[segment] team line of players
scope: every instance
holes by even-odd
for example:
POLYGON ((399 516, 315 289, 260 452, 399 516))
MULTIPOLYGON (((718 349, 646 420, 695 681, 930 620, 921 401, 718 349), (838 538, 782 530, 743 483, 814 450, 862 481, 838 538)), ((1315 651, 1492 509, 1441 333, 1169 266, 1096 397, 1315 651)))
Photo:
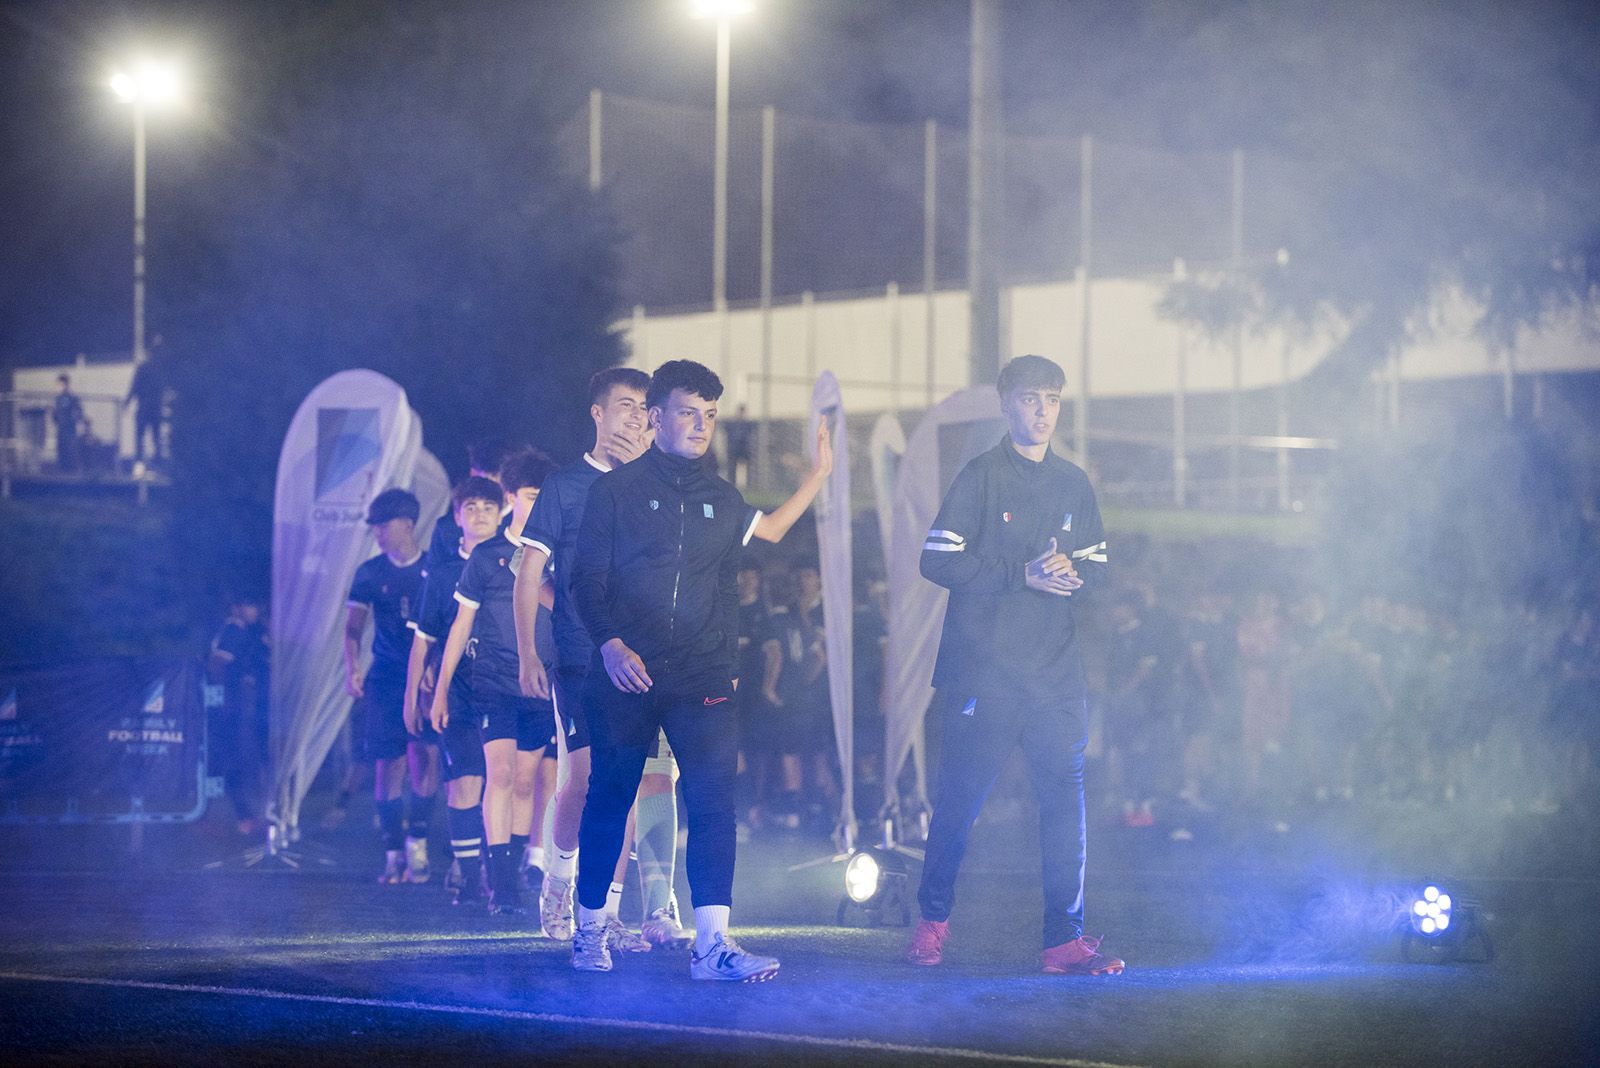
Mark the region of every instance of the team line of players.
MULTIPOLYGON (((697 979, 763 981, 778 974, 778 960, 745 951, 729 934, 735 847, 737 569, 741 551, 754 537, 777 543, 804 513, 832 471, 827 421, 818 425, 813 466, 795 494, 769 514, 750 507, 708 460, 722 382, 701 364, 677 359, 650 376, 629 367, 603 370, 590 383, 593 448, 559 470, 533 450, 504 458, 493 478, 477 456, 426 556, 416 541, 417 500, 401 489, 376 496, 367 516, 380 552, 359 568, 351 587, 345 641, 349 689, 363 700, 387 882, 428 880, 427 818, 443 773, 453 861, 447 882, 458 905, 485 898, 491 914, 518 914, 527 873, 537 870, 541 928, 552 938, 571 939, 574 968, 608 972, 616 954, 690 945, 690 975, 697 979), (684 929, 673 892, 679 778, 688 822, 687 874, 694 900, 694 931, 684 929), (645 919, 635 934, 617 916, 631 844, 637 848, 645 919), (360 675, 358 653, 369 614, 375 623, 371 667, 360 675), (408 822, 401 794, 409 772, 413 804, 408 822), (532 826, 549 797, 547 828, 532 826)), ((1046 884, 1045 971, 1115 975, 1124 966, 1083 936, 1082 675, 1067 600, 1105 566, 1098 513, 1082 471, 1049 452, 1065 377, 1051 361, 1021 356, 1001 372, 1000 396, 1008 437, 958 475, 923 552, 923 574, 952 591, 935 683, 964 744, 946 746, 910 960, 923 965, 941 962, 955 878, 973 821, 1004 756, 1019 743, 1035 754, 1046 884), (995 624, 997 611, 1022 624, 1033 653, 1020 678, 1005 666, 1019 655, 995 624), (1016 494, 1015 508, 987 531, 987 514, 1006 493, 1016 494)))

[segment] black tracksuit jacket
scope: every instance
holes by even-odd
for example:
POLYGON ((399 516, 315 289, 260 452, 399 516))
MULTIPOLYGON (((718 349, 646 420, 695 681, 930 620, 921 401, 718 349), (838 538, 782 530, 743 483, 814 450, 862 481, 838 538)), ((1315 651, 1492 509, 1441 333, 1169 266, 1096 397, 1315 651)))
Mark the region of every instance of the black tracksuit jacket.
POLYGON ((1039 463, 1025 459, 1012 446, 1008 436, 992 449, 976 457, 959 472, 946 495, 923 548, 919 568, 925 577, 950 591, 933 679, 934 687, 960 692, 961 697, 1005 698, 1045 704, 1082 699, 1084 685, 1074 614, 1084 598, 1105 580, 1107 565, 1105 536, 1094 492, 1082 469, 1051 452, 1039 463), (1067 598, 1026 588, 1025 565, 1048 549, 1053 536, 1059 551, 1071 557, 1084 586, 1067 598))
POLYGON ((717 475, 709 459, 686 460, 652 447, 639 459, 598 477, 590 488, 574 553, 572 592, 580 617, 596 645, 591 671, 604 671, 598 647, 618 637, 642 659, 657 691, 687 694, 727 685, 736 672, 738 601, 735 578, 741 549, 751 537, 761 513, 747 505, 736 488, 717 475))

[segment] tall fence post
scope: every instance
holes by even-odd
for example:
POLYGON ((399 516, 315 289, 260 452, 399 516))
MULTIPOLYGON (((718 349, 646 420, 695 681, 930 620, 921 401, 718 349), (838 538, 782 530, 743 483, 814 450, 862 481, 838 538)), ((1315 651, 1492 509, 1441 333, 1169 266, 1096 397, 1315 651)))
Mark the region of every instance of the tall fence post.
POLYGON ((596 192, 601 188, 603 179, 602 164, 602 108, 603 98, 601 89, 591 89, 589 97, 589 157, 588 184, 591 192, 596 192))
POLYGON ((885 296, 890 364, 890 386, 889 407, 891 411, 897 411, 899 407, 903 372, 902 365, 899 299, 899 286, 897 282, 891 281, 886 284, 885 296))
POLYGON ((808 380, 814 381, 817 373, 817 345, 816 312, 814 295, 809 289, 801 293, 805 359, 808 380))
MULTIPOLYGON (((1179 318, 1175 323, 1177 338, 1175 357, 1175 384, 1173 398, 1173 455, 1174 505, 1179 508, 1185 508, 1187 503, 1187 474, 1188 466, 1186 432, 1187 346, 1187 337, 1183 321, 1179 318)), ((1174 260, 1173 280, 1181 283, 1187 276, 1185 261, 1179 258, 1174 260)))
POLYGON ((1079 463, 1088 466, 1088 437, 1091 382, 1092 337, 1091 328, 1092 204, 1093 144, 1091 136, 1086 134, 1081 138, 1080 237, 1078 280, 1080 303, 1080 354, 1078 408, 1074 420, 1074 444, 1079 463))
MULTIPOLYGON (((1231 357, 1231 385, 1229 405, 1229 502, 1234 511, 1240 507, 1242 499, 1241 441, 1242 433, 1243 348, 1244 340, 1243 308, 1236 308, 1231 357)), ((1243 267, 1244 157, 1242 149, 1235 149, 1232 156, 1232 190, 1230 271, 1237 299, 1243 295, 1243 267)))
POLYGON ((769 104, 762 110, 761 231, 760 290, 761 312, 761 417, 757 433, 760 485, 771 485, 771 437, 773 354, 773 301, 775 157, 775 108, 769 104))
POLYGON ((925 331, 924 344, 925 366, 925 402, 930 409, 935 402, 937 351, 936 342, 936 284, 937 194, 937 150, 938 128, 936 120, 928 119, 924 128, 923 237, 923 288, 925 300, 925 331))

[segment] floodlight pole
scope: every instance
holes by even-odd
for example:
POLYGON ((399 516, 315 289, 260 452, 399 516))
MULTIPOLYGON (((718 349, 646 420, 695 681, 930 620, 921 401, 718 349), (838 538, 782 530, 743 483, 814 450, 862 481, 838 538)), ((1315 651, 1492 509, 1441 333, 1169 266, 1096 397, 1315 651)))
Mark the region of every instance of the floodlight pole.
POLYGON ((134 203, 133 250, 133 359, 136 366, 145 360, 145 308, 146 170, 145 108, 142 100, 135 100, 133 104, 134 126, 134 203))
POLYGON ((727 302, 727 242, 730 66, 731 40, 731 21, 727 13, 717 15, 714 156, 713 306, 718 321, 720 370, 724 374, 729 373, 731 344, 727 302))

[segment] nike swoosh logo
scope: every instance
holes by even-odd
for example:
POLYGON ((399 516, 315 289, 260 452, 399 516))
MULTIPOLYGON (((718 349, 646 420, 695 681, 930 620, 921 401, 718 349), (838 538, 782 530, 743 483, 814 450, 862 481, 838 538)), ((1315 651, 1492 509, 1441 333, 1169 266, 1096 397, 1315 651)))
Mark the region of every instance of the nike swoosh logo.
POLYGON ((730 699, 727 697, 717 697, 713 698, 707 697, 703 702, 705 706, 711 706, 725 702, 730 699))

